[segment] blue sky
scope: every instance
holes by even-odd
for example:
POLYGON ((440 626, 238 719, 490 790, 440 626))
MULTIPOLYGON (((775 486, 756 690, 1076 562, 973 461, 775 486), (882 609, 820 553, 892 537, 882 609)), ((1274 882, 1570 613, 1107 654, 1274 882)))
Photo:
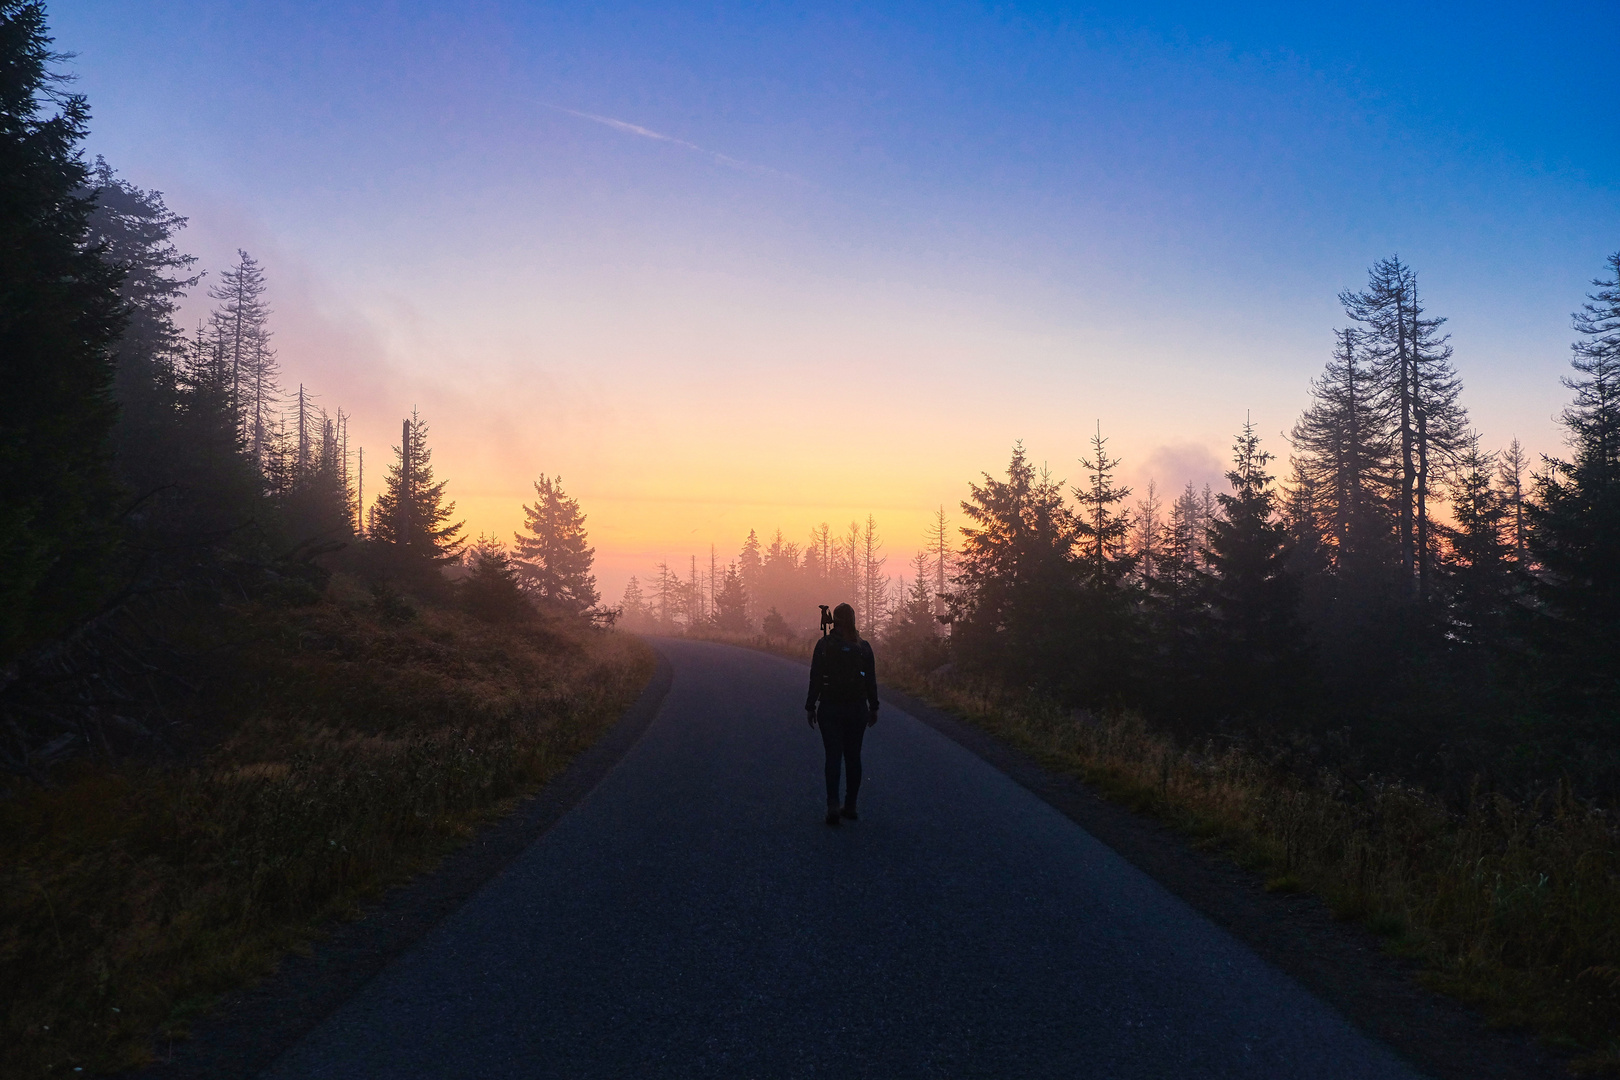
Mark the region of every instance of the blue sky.
POLYGON ((1620 118, 1611 106, 1619 50, 1611 5, 1253 6, 917 6, 55 3, 51 19, 97 117, 91 148, 194 220, 186 241, 213 268, 245 246, 270 268, 284 368, 360 415, 379 451, 412 403, 434 422, 441 462, 477 526, 505 527, 532 473, 561 471, 593 510, 609 585, 623 566, 779 524, 796 534, 813 522, 874 509, 902 553, 929 506, 955 503, 976 471, 1000 467, 1014 438, 1067 473, 1099 419, 1137 483, 1207 478, 1248 411, 1278 449, 1343 318, 1333 298, 1391 252, 1418 267, 1431 312, 1449 317, 1471 412, 1490 446, 1517 434, 1537 450, 1555 450, 1571 310, 1620 238, 1620 118))

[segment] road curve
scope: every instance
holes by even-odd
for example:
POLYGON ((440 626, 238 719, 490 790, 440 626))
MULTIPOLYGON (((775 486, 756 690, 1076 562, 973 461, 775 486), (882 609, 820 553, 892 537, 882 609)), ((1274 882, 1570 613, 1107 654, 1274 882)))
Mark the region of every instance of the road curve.
POLYGON ((407 951, 263 1074, 271 1078, 388 1078, 792 1077, 1409 1078, 1416 1072, 1041 800, 940 734, 891 707, 867 736, 861 822, 824 826, 819 737, 803 723, 804 665, 747 650, 690 641, 656 641, 674 667, 674 684, 647 733, 592 793, 454 914, 407 951))

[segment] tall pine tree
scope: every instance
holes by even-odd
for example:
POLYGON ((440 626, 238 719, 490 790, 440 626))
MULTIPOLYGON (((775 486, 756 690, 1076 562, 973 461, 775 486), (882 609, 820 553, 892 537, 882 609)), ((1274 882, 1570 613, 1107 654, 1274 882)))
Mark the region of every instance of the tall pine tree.
POLYGON ((1289 568, 1289 535, 1277 512, 1277 496, 1268 467, 1273 455, 1262 449, 1252 422, 1246 421, 1234 444, 1233 468, 1226 474, 1233 491, 1218 496, 1222 512, 1208 526, 1208 570, 1204 590, 1210 630, 1209 681, 1215 703, 1227 717, 1249 721, 1274 719, 1281 707, 1295 699, 1307 676, 1308 654, 1298 616, 1299 583, 1289 568))
POLYGON ((95 198, 86 191, 92 180, 77 147, 88 132, 89 110, 83 96, 62 91, 42 2, 0 0, 0 363, 5 364, 4 392, 0 394, 0 670, 23 649, 51 638, 93 612, 107 595, 113 521, 119 501, 110 466, 109 437, 115 424, 113 347, 125 321, 118 290, 122 273, 85 240, 95 198))
POLYGON ((385 479, 385 488, 374 503, 368 530, 370 540, 384 556, 385 568, 413 576, 424 584, 436 584, 435 577, 426 572, 459 559, 465 542, 460 535, 463 523, 451 523, 456 504, 445 500, 447 481, 435 481, 431 461, 431 451, 426 442, 428 428, 414 409, 411 417, 402 422, 402 439, 385 479))
POLYGON ((1572 320, 1580 338, 1572 345, 1574 376, 1564 379, 1575 398, 1561 416, 1569 448, 1568 459, 1548 459, 1547 468, 1536 480, 1536 500, 1530 506, 1530 554, 1540 566, 1539 593, 1545 615, 1544 638, 1562 661, 1563 675, 1577 700, 1610 705, 1620 699, 1620 252, 1608 257, 1608 277, 1594 280, 1595 290, 1572 320))
MULTIPOLYGON (((519 569, 535 596, 549 605, 572 614, 581 614, 596 605, 599 599, 591 569, 595 551, 586 543, 585 517, 577 501, 564 493, 560 479, 542 474, 535 483, 536 501, 524 507, 525 527, 516 537, 519 569)), ((694 571, 691 593, 696 593, 696 576, 694 571)), ((695 605, 697 596, 687 597, 689 603, 695 605)))

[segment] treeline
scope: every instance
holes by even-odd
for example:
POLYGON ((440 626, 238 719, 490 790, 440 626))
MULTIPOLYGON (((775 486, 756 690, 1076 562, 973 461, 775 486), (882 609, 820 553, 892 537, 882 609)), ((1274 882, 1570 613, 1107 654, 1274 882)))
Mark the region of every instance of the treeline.
POLYGON ((1034 466, 1018 444, 1004 473, 969 485, 964 524, 949 544, 943 510, 906 583, 885 578, 873 520, 834 538, 823 525, 802 548, 777 535, 763 551, 753 532, 736 560, 657 570, 648 587, 633 578, 622 605, 629 624, 666 632, 717 629, 791 636, 813 627, 816 604, 852 599, 871 634, 887 642, 889 657, 924 673, 938 668, 1031 689, 1072 708, 1140 711, 1185 734, 1257 739, 1282 751, 1411 776, 1455 789, 1477 782, 1530 786, 1561 780, 1613 800, 1620 792, 1620 253, 1574 317, 1572 401, 1562 414, 1568 453, 1531 462, 1517 440, 1489 451, 1470 426, 1444 322, 1424 310, 1415 270, 1395 257, 1376 263, 1364 288, 1340 295, 1346 319, 1286 448, 1286 466, 1246 420, 1235 436, 1226 491, 1187 488, 1166 501, 1152 481, 1140 496, 1125 487, 1099 430, 1073 484, 1034 466))
POLYGON ((323 407, 307 386, 284 386, 274 342, 265 269, 245 251, 206 288, 213 310, 189 332, 178 324, 181 303, 205 278, 176 241, 187 220, 99 158, 88 164, 78 148, 88 133, 89 109, 83 96, 64 92, 41 3, 0 0, 0 350, 7 389, 0 401, 0 767, 33 776, 53 761, 86 748, 157 737, 149 722, 170 687, 154 610, 234 599, 311 603, 335 569, 350 570, 370 584, 381 610, 405 619, 416 600, 462 604, 488 618, 522 618, 541 608, 576 616, 597 613, 583 513, 555 478, 542 475, 514 550, 487 536, 469 545, 443 480, 435 477, 426 423, 413 411, 385 468, 367 475, 364 450, 351 442, 349 415, 323 407))

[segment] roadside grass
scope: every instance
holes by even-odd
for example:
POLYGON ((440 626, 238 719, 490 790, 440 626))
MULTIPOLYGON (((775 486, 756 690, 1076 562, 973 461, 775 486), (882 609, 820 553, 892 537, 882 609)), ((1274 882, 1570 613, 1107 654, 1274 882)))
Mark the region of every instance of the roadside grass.
POLYGON ((367 897, 430 866, 480 826, 509 810, 603 732, 644 687, 656 664, 651 650, 633 637, 548 620, 494 627, 452 610, 425 608, 406 617, 339 577, 320 603, 291 609, 249 604, 184 616, 172 629, 199 659, 195 699, 170 708, 191 739, 175 758, 80 766, 48 786, 16 788, 0 804, 0 994, 5 1003, 0 1074, 12 1077, 107 1072, 148 1062, 219 995, 272 971, 280 955, 306 947, 326 920, 353 916, 367 897))
MULTIPOLYGON (((1570 1055, 1573 1073, 1620 1076, 1620 825, 1613 813, 1574 798, 1563 787, 1529 802, 1477 791, 1460 811, 1429 792, 1392 778, 1360 777, 1325 769, 1310 775, 1239 746, 1182 743, 1131 714, 1102 717, 1066 710, 1031 695, 959 676, 941 680, 889 660, 880 668, 882 680, 1004 739, 1053 770, 1077 776, 1110 800, 1173 826, 1201 848, 1218 850, 1262 876, 1268 892, 1315 894, 1342 920, 1357 920, 1383 938, 1390 952, 1416 961, 1424 984, 1477 1007, 1493 1025, 1534 1030, 1548 1045, 1570 1055)), ((807 659, 813 640, 769 641, 760 636, 703 634, 704 638, 807 659)))
POLYGON ((1478 1007, 1494 1025, 1534 1030, 1551 1046, 1571 1054, 1576 1074, 1620 1074, 1620 828, 1613 815, 1558 790, 1530 803, 1480 791, 1459 812, 1423 790, 1390 779, 1358 778, 1325 769, 1306 777, 1237 746, 1181 744, 1132 715, 1095 717, 970 681, 933 679, 889 664, 883 680, 939 706, 1022 749, 1050 768, 1077 776, 1110 799, 1176 827, 1200 846, 1218 849, 1264 876, 1269 891, 1315 893, 1338 918, 1359 920, 1383 937, 1392 951, 1419 961, 1423 983, 1478 1007))

